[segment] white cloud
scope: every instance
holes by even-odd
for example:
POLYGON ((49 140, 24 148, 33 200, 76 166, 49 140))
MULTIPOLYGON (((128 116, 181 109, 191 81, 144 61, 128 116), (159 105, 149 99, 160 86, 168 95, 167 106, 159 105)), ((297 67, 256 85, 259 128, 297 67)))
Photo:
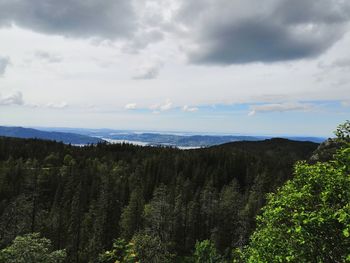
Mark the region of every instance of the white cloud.
POLYGON ((5 72, 7 68, 10 63, 10 59, 7 57, 1 57, 0 55, 0 76, 2 76, 5 72))
POLYGON ((147 47, 149 44, 159 42, 163 40, 163 32, 159 30, 157 30, 151 29, 153 30, 145 31, 141 31, 136 34, 135 33, 135 37, 126 43, 123 49, 126 52, 130 53, 134 53, 134 54, 147 47))
POLYGON ((160 108, 161 111, 166 111, 171 109, 173 104, 170 100, 168 100, 164 103, 166 104, 161 105, 160 108))
POLYGON ((36 51, 34 55, 35 55, 35 57, 39 59, 48 63, 58 63, 63 61, 63 60, 62 56, 52 53, 45 51, 36 51))
POLYGON ((173 108, 173 103, 168 99, 162 104, 155 104, 151 106, 150 105, 150 109, 154 111, 156 113, 160 111, 167 111, 173 108))
POLYGON ((45 105, 45 106, 49 108, 58 109, 63 109, 67 107, 68 107, 68 103, 66 102, 64 102, 56 103, 51 102, 45 105))
POLYGON ((195 112, 199 110, 197 107, 191 107, 187 105, 183 106, 183 111, 188 112, 195 112))
POLYGON ((23 94, 20 92, 18 91, 13 93, 2 97, 0 93, 0 106, 17 105, 24 105, 23 94))
POLYGON ((25 100, 24 99, 23 93, 19 91, 16 91, 9 94, 3 96, 2 97, 0 93, 0 106, 9 106, 14 105, 21 106, 29 108, 38 108, 49 109, 47 108, 56 109, 63 109, 68 107, 68 103, 66 102, 61 102, 57 103, 51 102, 44 104, 32 103, 25 100))
POLYGON ((270 112, 279 112, 298 111, 308 111, 314 108, 314 106, 310 104, 298 103, 291 103, 288 102, 284 103, 267 104, 259 105, 255 105, 251 107, 251 111, 247 114, 251 117, 257 113, 270 112))
POLYGON ((155 63, 143 65, 138 68, 137 71, 136 75, 133 78, 133 79, 140 80, 154 79, 158 77, 161 67, 162 69, 163 64, 160 62, 153 62, 155 63))
POLYGON ((350 107, 350 100, 346 100, 348 101, 342 101, 341 104, 343 107, 350 107))
POLYGON ((130 104, 126 104, 125 107, 126 110, 133 110, 137 108, 137 104, 135 103, 128 103, 130 104))

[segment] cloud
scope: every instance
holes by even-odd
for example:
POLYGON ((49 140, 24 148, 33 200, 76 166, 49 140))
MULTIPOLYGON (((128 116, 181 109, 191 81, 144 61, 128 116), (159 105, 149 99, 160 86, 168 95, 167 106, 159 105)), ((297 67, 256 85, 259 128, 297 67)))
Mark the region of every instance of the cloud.
POLYGON ((350 58, 343 58, 335 60, 332 64, 333 67, 345 68, 349 68, 350 66, 350 58))
POLYGON ((133 110, 137 108, 137 104, 135 103, 128 103, 130 104, 126 104, 125 107, 126 110, 133 110))
POLYGON ((197 107, 191 107, 187 105, 183 106, 183 111, 188 112, 195 112, 199 110, 197 107))
POLYGON ((350 1, 328 0, 311 1, 299 0, 282 0, 278 1, 272 0, 263 1, 255 0, 240 1, 236 0, 194 0, 184 2, 177 18, 186 28, 191 48, 186 50, 190 63, 205 64, 220 64, 225 65, 255 62, 269 62, 284 61, 316 57, 324 52, 342 37, 346 30, 346 25, 350 18, 350 1))
POLYGON ((337 69, 346 70, 350 68, 350 58, 346 57, 341 57, 343 58, 334 59, 333 62, 329 63, 326 63, 322 61, 317 64, 318 68, 322 69, 323 70, 332 70, 337 69))
POLYGON ((164 33, 158 29, 153 29, 149 30, 139 30, 141 31, 135 33, 134 37, 129 40, 124 47, 123 50, 129 53, 137 53, 140 49, 144 49, 145 48, 150 44, 159 42, 164 39, 164 33))
POLYGON ((179 0, 145 0, 139 1, 133 1, 132 0, 137 19, 137 29, 131 38, 126 41, 123 46, 123 51, 133 54, 139 54, 141 50, 147 48, 152 44, 156 44, 161 42, 167 39, 171 27, 176 27, 173 22, 171 18, 176 11, 178 4, 179 0))
POLYGON ((154 79, 158 77, 160 70, 163 66, 164 65, 160 62, 154 62, 156 63, 141 66, 141 67, 136 70, 138 71, 137 73, 133 78, 133 79, 138 80, 145 80, 154 79))
POLYGON ((131 35, 135 29, 136 25, 136 20, 134 11, 132 5, 132 1, 126 0, 59 0, 38 0, 34 1, 22 0, 2 0, 0 3, 0 26, 10 26, 14 24, 21 27, 44 33, 62 35, 70 37, 99 37, 112 39, 131 35))
POLYGON ((170 100, 168 100, 164 103, 166 104, 161 105, 159 109, 162 111, 166 111, 171 109, 173 104, 170 100))
POLYGON ((49 52, 43 51, 38 51, 34 53, 35 57, 39 59, 48 63, 58 63, 63 61, 63 58, 60 56, 49 52))
POLYGON ((255 105, 251 107, 251 111, 247 115, 252 116, 256 114, 256 113, 277 112, 299 111, 307 111, 312 109, 313 105, 301 103, 274 103, 276 104, 271 104, 255 105))
POLYGON ((0 55, 0 76, 4 75, 8 66, 10 63, 10 59, 7 57, 1 57, 0 55))
POLYGON ((341 104, 343 107, 350 107, 350 100, 346 101, 342 101, 341 104))
POLYGON ((63 109, 68 107, 68 103, 66 102, 62 102, 58 103, 50 102, 46 104, 37 104, 28 102, 24 100, 23 92, 17 91, 13 92, 13 93, 3 96, 2 97, 0 93, 0 106, 10 106, 14 105, 32 108, 44 108, 59 109, 63 109))
POLYGON ((23 105, 25 104, 23 98, 23 94, 20 92, 18 91, 11 94, 7 95, 3 97, 2 97, 0 93, 0 106, 18 105, 23 105))
POLYGON ((167 111, 173 108, 173 103, 168 99, 162 104, 155 104, 150 107, 150 109, 154 111, 156 113, 160 111, 167 111))
POLYGON ((66 102, 64 102, 56 103, 51 102, 45 105, 48 108, 59 109, 63 109, 68 107, 68 103, 66 102))

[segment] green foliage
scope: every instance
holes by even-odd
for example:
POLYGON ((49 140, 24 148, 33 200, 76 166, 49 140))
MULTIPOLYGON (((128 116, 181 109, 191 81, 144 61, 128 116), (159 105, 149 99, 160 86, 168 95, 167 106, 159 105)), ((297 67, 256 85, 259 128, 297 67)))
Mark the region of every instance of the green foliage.
POLYGON ((67 248, 67 263, 97 263, 100 252, 111 249, 115 238, 124 238, 127 245, 133 238, 136 252, 146 263, 155 254, 162 262, 176 255, 175 262, 182 262, 191 255, 197 240, 211 239, 219 252, 227 257, 232 247, 245 245, 255 225, 253 219, 265 202, 265 193, 273 191, 291 177, 294 161, 305 159, 316 148, 318 144, 277 139, 258 142, 239 142, 210 148, 185 151, 176 149, 152 147, 140 147, 124 144, 99 144, 94 146, 76 147, 48 141, 7 138, 0 138, 0 248, 7 247, 15 237, 32 232, 39 232, 52 240, 53 249, 67 248))
POLYGON ((203 240, 205 241, 197 242, 195 246, 195 250, 193 255, 195 263, 213 263, 222 262, 221 256, 218 253, 213 243, 209 240, 203 240))
POLYGON ((151 201, 146 205, 144 210, 144 214, 146 225, 146 230, 151 233, 155 236, 159 237, 160 240, 168 245, 170 239, 173 214, 173 209, 168 199, 167 193, 167 189, 165 185, 161 185, 154 191, 154 195, 151 201))
POLYGON ((59 263, 65 261, 66 254, 64 250, 52 251, 51 241, 45 238, 41 238, 39 234, 34 233, 26 235, 17 237, 10 246, 0 251, 0 262, 13 263, 59 263))
POLYGON ((135 250, 135 244, 131 242, 127 242, 123 239, 118 239, 114 241, 113 245, 112 250, 108 251, 105 252, 100 255, 99 260, 100 263, 135 263, 139 262, 138 257, 135 250))
POLYGON ((130 197, 130 200, 128 206, 124 209, 122 214, 121 215, 120 225, 122 232, 122 237, 128 240, 132 237, 134 233, 141 229, 142 225, 142 216, 144 208, 144 201, 141 190, 140 188, 136 188, 132 193, 130 197))
POLYGON ((257 218, 258 226, 251 238, 250 244, 243 252, 240 259, 247 263, 264 262, 268 263, 279 262, 350 262, 350 160, 350 148, 349 144, 337 153, 333 161, 311 165, 300 161, 295 167, 295 177, 284 185, 277 193, 269 195, 267 204, 263 209, 263 214, 257 218))
POLYGON ((341 124, 338 126, 336 132, 335 130, 335 135, 336 135, 338 139, 343 141, 350 142, 350 122, 348 119, 345 123, 341 124))
POLYGON ((158 237, 152 236, 148 234, 137 233, 130 242, 127 242, 123 239, 119 239, 115 240, 113 244, 112 249, 103 253, 99 257, 99 262, 102 263, 134 263, 138 262, 157 263, 163 263, 172 262, 173 256, 168 252, 166 247, 161 241, 158 237))
POLYGON ((133 237, 132 241, 135 246, 135 250, 141 262, 154 263, 164 263, 171 262, 174 256, 168 251, 166 245, 158 238, 160 237, 149 235, 151 234, 138 233, 133 237))

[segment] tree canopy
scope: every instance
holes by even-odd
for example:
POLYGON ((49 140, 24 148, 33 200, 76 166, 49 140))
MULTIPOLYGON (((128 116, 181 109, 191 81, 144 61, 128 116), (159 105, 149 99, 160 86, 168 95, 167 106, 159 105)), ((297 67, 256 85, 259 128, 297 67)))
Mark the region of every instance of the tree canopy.
POLYGON ((336 133, 339 140, 346 140, 345 144, 335 155, 333 160, 311 164, 304 162, 297 163, 295 167, 294 178, 288 182, 276 192, 268 195, 266 206, 262 208, 262 215, 257 217, 257 228, 250 238, 250 243, 243 251, 238 261, 249 262, 264 262, 268 263, 283 262, 350 262, 350 145, 348 140, 350 135, 349 122, 339 126, 336 133))
POLYGON ((318 145, 310 142, 295 142, 282 139, 275 139, 258 142, 240 142, 203 149, 183 151, 177 149, 156 147, 139 147, 125 144, 117 145, 101 144, 81 148, 47 141, 0 138, 0 250, 0 262, 12 263, 37 262, 50 263, 56 262, 83 263, 148 262, 152 263, 175 262, 201 263, 228 262, 268 263, 281 262, 350 262, 350 121, 338 126, 335 139, 329 140, 314 151, 318 145), (308 160, 311 155, 316 158, 308 160))
POLYGON ((66 262, 73 263, 96 263, 105 251, 114 251, 113 240, 123 239, 126 244, 134 244, 125 250, 133 250, 141 261, 148 262, 152 257, 154 262, 183 262, 192 258, 196 243, 205 240, 210 240, 220 258, 229 260, 232 247, 246 245, 251 232, 255 229, 255 217, 265 202, 265 194, 273 191, 292 176, 292 167, 295 161, 308 158, 318 145, 310 142, 298 142, 281 139, 274 139, 257 142, 239 142, 203 149, 185 150, 157 147, 141 147, 124 144, 114 145, 102 143, 94 146, 78 147, 48 141, 7 138, 0 138, 0 249, 9 247, 17 236, 23 236, 29 233, 38 232, 44 237, 50 239, 54 250, 66 250, 67 255, 66 262))
POLYGON ((66 255, 65 250, 59 250, 53 251, 51 241, 45 238, 41 238, 38 233, 35 233, 22 236, 18 236, 9 247, 5 248, 0 251, 0 262, 11 263, 57 263, 64 262, 66 255))

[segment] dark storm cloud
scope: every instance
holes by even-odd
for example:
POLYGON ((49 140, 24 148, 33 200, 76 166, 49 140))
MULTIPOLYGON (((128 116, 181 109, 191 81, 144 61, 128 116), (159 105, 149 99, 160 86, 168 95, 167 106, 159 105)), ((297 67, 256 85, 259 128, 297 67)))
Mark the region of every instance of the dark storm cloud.
POLYGON ((320 23, 333 24, 346 21, 349 19, 350 11, 350 6, 347 0, 295 0, 291 1, 287 0, 278 1, 276 7, 273 11, 273 15, 277 17, 283 22, 289 24, 316 23, 320 23))
POLYGON ((0 0, 0 26, 9 26, 13 24, 36 31, 45 33, 62 35, 72 37, 92 37, 115 38, 128 36, 132 33, 135 27, 135 17, 130 0, 36 0, 0 0))
POLYGON ((255 62, 274 62, 314 57, 320 55, 341 38, 345 31, 350 15, 350 1, 332 0, 320 0, 316 1, 308 0, 268 0, 264 1, 256 0, 239 1, 235 0, 194 0, 186 2, 179 13, 179 21, 187 26, 197 48, 188 52, 189 62, 201 64, 237 64, 255 62))

